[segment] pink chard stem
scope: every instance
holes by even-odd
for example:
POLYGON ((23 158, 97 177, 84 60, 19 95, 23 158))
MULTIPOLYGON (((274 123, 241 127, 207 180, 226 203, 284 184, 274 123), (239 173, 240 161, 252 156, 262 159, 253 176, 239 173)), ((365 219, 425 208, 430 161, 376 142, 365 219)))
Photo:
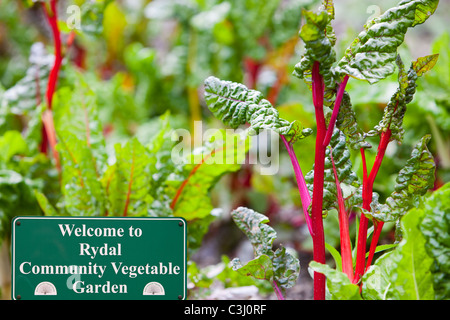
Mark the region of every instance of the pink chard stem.
POLYGON ((325 148, 330 142, 333 132, 339 111, 342 99, 349 77, 350 76, 346 75, 345 76, 342 82, 339 86, 334 106, 328 127, 323 144, 325 148))
POLYGON ((314 235, 312 227, 311 217, 309 216, 308 209, 311 203, 311 197, 305 181, 305 179, 292 146, 286 139, 282 134, 281 138, 288 152, 294 171, 297 182, 299 192, 306 221, 310 235, 314 235))
POLYGON ((349 226, 348 215, 345 209, 345 205, 343 196, 339 181, 335 164, 332 153, 333 151, 330 146, 330 154, 337 191, 337 196, 339 212, 340 243, 341 245, 342 270, 348 277, 351 281, 353 278, 353 267, 349 226))
POLYGON ((273 281, 272 284, 273 288, 278 299, 279 300, 285 300, 285 299, 276 281, 273 281))
MULTIPOLYGON (((324 82, 322 77, 319 72, 320 66, 319 62, 315 61, 313 65, 312 74, 312 85, 313 103, 315 108, 315 112, 317 131, 315 150, 314 175, 313 194, 312 198, 311 211, 312 229, 314 233, 313 240, 313 255, 314 261, 322 264, 326 264, 325 249, 325 244, 323 222, 322 212, 323 206, 324 169, 325 161, 325 148, 323 144, 326 132, 326 126, 323 108, 324 86, 324 82)), ((316 272, 314 274, 314 300, 325 300, 325 292, 326 278, 324 274, 316 272)))

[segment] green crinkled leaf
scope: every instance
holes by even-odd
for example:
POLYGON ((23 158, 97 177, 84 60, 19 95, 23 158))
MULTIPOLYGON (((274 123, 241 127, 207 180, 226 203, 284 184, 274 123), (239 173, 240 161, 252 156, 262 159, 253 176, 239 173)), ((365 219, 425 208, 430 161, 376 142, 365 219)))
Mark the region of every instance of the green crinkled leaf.
POLYGON ((156 160, 154 173, 152 177, 153 181, 152 183, 153 187, 151 188, 150 193, 154 200, 151 205, 149 211, 149 216, 170 216, 174 213, 170 206, 174 192, 170 193, 167 188, 167 183, 174 179, 169 177, 175 176, 181 180, 181 176, 173 174, 177 169, 177 165, 173 162, 171 153, 174 147, 174 143, 170 142, 172 130, 169 123, 169 114, 167 113, 158 119, 157 123, 152 125, 156 128, 156 124, 160 127, 158 134, 154 135, 147 145, 149 152, 154 156, 156 160))
POLYGON ((53 166, 47 156, 42 153, 35 153, 30 150, 26 140, 20 131, 10 130, 5 132, 0 138, 0 246, 4 238, 5 239, 9 238, 10 232, 11 220, 18 215, 40 215, 42 213, 36 200, 35 191, 44 189, 50 194, 53 189, 53 183, 57 183, 57 178, 54 174, 56 170, 53 171, 53 166))
POLYGON ((334 300, 362 300, 362 299, 359 293, 359 286, 352 283, 346 274, 340 271, 333 269, 327 265, 319 263, 315 261, 310 261, 309 267, 316 272, 324 274, 327 278, 327 283, 328 295, 327 299, 334 300))
POLYGON ((147 145, 148 151, 156 158, 155 170, 152 176, 152 187, 149 194, 154 198, 149 209, 149 216, 180 216, 189 221, 188 228, 188 237, 189 249, 199 248, 202 237, 208 230, 210 223, 216 218, 211 213, 214 208, 211 199, 211 190, 221 178, 225 174, 239 170, 247 152, 250 146, 248 137, 227 134, 224 130, 217 130, 208 141, 204 141, 203 147, 191 150, 190 138, 183 135, 184 130, 174 131, 169 124, 169 114, 164 114, 153 127, 160 127, 159 131, 147 145), (181 142, 169 142, 179 140, 179 136, 183 137, 181 142))
POLYGON ((391 271, 395 269, 395 266, 392 259, 389 258, 395 251, 391 251, 386 253, 377 259, 376 264, 370 266, 369 268, 363 276, 362 281, 362 290, 361 294, 365 300, 386 300, 388 291, 391 285, 390 275, 391 271))
POLYGON ((407 104, 411 102, 415 93, 417 85, 416 83, 418 76, 422 75, 433 67, 437 60, 438 55, 433 55, 422 57, 411 63, 410 69, 407 72, 399 55, 398 54, 396 61, 399 69, 398 78, 399 87, 391 98, 384 111, 384 114, 382 119, 373 131, 369 132, 368 135, 377 135, 389 128, 392 134, 391 140, 396 140, 402 142, 404 133, 403 124, 403 118, 407 108, 407 104))
MULTIPOLYGON (((176 169, 170 174, 165 182, 165 192, 171 200, 171 207, 175 216, 179 216, 189 220, 201 219, 209 215, 213 207, 210 198, 210 190, 224 174, 237 171, 241 168, 241 164, 245 162, 245 156, 250 146, 249 139, 238 134, 226 134, 225 130, 217 130, 211 139, 215 141, 207 141, 202 149, 195 149, 187 158, 181 159, 182 163, 178 163, 176 169)), ((175 145, 174 150, 178 149, 178 145, 175 145)))
POLYGON ((384 114, 382 119, 379 124, 375 126, 375 130, 368 133, 371 136, 380 134, 390 128, 392 134, 391 140, 397 140, 401 142, 404 134, 404 129, 402 128, 403 118, 406 111, 406 104, 411 101, 416 89, 415 81, 417 80, 417 73, 411 68, 408 73, 404 69, 403 63, 399 55, 396 57, 396 63, 399 69, 398 76, 399 87, 392 97, 384 110, 384 114))
POLYGON ((336 62, 335 52, 333 48, 336 42, 336 37, 331 22, 334 18, 334 6, 332 0, 324 0, 317 14, 303 9, 302 14, 306 20, 301 29, 299 35, 304 43, 304 53, 300 62, 295 65, 293 75, 304 80, 309 89, 312 90, 312 69, 315 61, 319 62, 319 71, 323 78, 325 84, 323 101, 325 106, 332 107, 334 102, 333 98, 336 92, 338 79, 335 75, 334 68, 331 66, 336 62))
MULTIPOLYGON (((331 23, 334 18, 334 7, 332 1, 325 0, 318 14, 306 11, 302 12, 306 21, 301 30, 300 35, 305 45, 305 51, 301 60, 295 67, 293 74, 298 77, 304 80, 311 90, 311 78, 313 63, 317 60, 320 64, 320 72, 323 77, 325 83, 324 94, 324 105, 331 107, 334 102, 333 98, 336 92, 338 79, 335 75, 333 65, 336 60, 333 47, 336 41, 331 23)), ((336 124, 337 127, 345 133, 349 144, 352 149, 370 148, 370 144, 365 141, 365 134, 356 122, 356 117, 351 106, 350 98, 347 92, 344 92, 336 124)))
MULTIPOLYGON (((233 287, 248 286, 253 285, 257 286, 261 293, 269 293, 273 291, 271 284, 266 281, 260 281, 250 277, 244 277, 239 273, 234 271, 230 259, 227 255, 222 255, 220 264, 215 265, 211 265, 201 269, 200 272, 200 277, 207 278, 214 280, 218 280, 224 283, 228 287, 233 287), (210 272, 210 270, 216 269, 216 271, 219 267, 223 270, 218 274, 215 272, 210 272)), ((210 287, 210 284, 204 287, 210 287)), ((188 263, 193 264, 193 261, 188 263)))
POLYGON ((42 138, 42 129, 43 125, 42 120, 42 115, 46 108, 45 104, 42 103, 36 107, 36 109, 28 122, 27 128, 23 134, 24 138, 26 142, 28 151, 30 155, 40 153, 40 146, 42 138))
POLYGON ((272 246, 273 242, 276 238, 276 233, 274 229, 268 225, 269 219, 264 215, 244 207, 240 207, 230 213, 237 226, 246 234, 254 249, 254 255, 257 256, 265 254, 269 254, 272 250, 272 246))
POLYGON ((433 192, 431 196, 424 201, 424 206, 423 210, 425 213, 423 220, 419 227, 426 241, 425 247, 429 256, 433 258, 434 262, 431 267, 431 271, 433 275, 434 290, 437 299, 449 299, 450 295, 450 214, 450 183, 447 183, 439 189, 433 192))
POLYGON ((137 138, 133 138, 123 146, 120 144, 115 144, 116 163, 108 170, 111 176, 107 180, 107 196, 109 200, 109 214, 116 216, 140 216, 147 215, 149 206, 153 199, 150 195, 150 190, 152 185, 150 165, 156 161, 149 153, 147 149, 141 144, 137 138))
POLYGON ((397 55, 397 49, 403 41, 408 28, 413 27, 424 22, 433 14, 437 7, 439 0, 405 0, 400 2, 397 6, 388 10, 380 16, 373 19, 365 26, 365 30, 361 32, 346 51, 344 56, 339 62, 335 72, 342 74, 347 74, 355 78, 367 81, 372 84, 377 82, 385 78, 394 72, 394 67, 393 63, 397 55))
POLYGON ((234 270, 238 271, 241 275, 252 276, 258 279, 264 279, 272 282, 276 282, 280 287, 284 289, 292 287, 296 283, 300 270, 300 265, 299 260, 289 253, 282 246, 274 252, 272 249, 272 244, 276 237, 276 233, 274 229, 267 224, 270 220, 265 216, 248 208, 240 207, 230 213, 236 224, 247 236, 253 246, 255 258, 243 266, 238 258, 233 259, 231 263, 234 270))
POLYGON ((64 196, 64 205, 66 210, 70 215, 77 216, 92 216, 103 215, 105 211, 105 195, 97 173, 92 151, 88 146, 85 141, 81 140, 71 132, 63 130, 57 133, 58 143, 56 147, 61 159, 62 169, 61 191, 64 196))
POLYGON ((385 295, 386 299, 404 300, 427 300, 434 299, 433 280, 432 272, 433 258, 429 256, 425 248, 427 241, 419 229, 421 222, 424 217, 424 210, 415 208, 408 212, 401 220, 401 225, 404 236, 397 249, 388 254, 386 261, 381 260, 384 265, 389 264, 389 270, 382 276, 388 280, 390 285, 385 291, 385 295))
POLYGON ((64 131, 69 132, 84 142, 85 145, 91 150, 92 156, 92 161, 95 165, 96 171, 100 176, 106 168, 107 158, 105 140, 103 134, 101 122, 99 118, 96 97, 93 91, 89 89, 87 84, 83 80, 79 74, 78 76, 79 84, 76 89, 71 90, 67 87, 60 88, 55 94, 53 100, 53 114, 56 132, 64 131))
POLYGON ((332 66, 336 59, 333 47, 336 38, 330 38, 329 36, 332 30, 330 23, 332 16, 326 11, 321 11, 317 14, 309 11, 304 10, 303 15, 306 21, 302 27, 299 34, 304 43, 305 51, 301 60, 295 67, 293 75, 305 80, 308 85, 311 81, 312 68, 315 61, 320 62, 320 72, 323 77, 326 87, 334 88, 335 86, 332 66))
POLYGON ((285 247, 281 246, 280 248, 275 251, 274 256, 272 261, 273 267, 274 276, 278 284, 283 288, 289 288, 293 287, 296 283, 299 275, 300 269, 300 265, 299 261, 295 256, 288 252, 285 247))
POLYGON ((385 204, 381 205, 374 200, 371 205, 373 211, 364 213, 370 215, 374 218, 385 222, 397 220, 413 207, 418 198, 426 193, 433 185, 435 174, 435 165, 433 157, 427 146, 428 141, 431 139, 431 135, 425 135, 412 151, 410 159, 406 162, 405 167, 401 169, 396 180, 394 191, 386 200, 385 204))
POLYGON ((344 92, 336 123, 336 127, 340 129, 347 137, 347 142, 350 148, 354 150, 358 150, 362 148, 371 148, 371 145, 365 141, 366 135, 360 127, 357 122, 355 113, 352 107, 350 97, 348 93, 344 92))
MULTIPOLYGON (((333 152, 333 156, 339 181, 342 187, 348 187, 356 191, 359 186, 357 175, 352 170, 352 164, 350 160, 350 152, 347 147, 346 142, 346 137, 339 129, 335 128, 330 142, 333 152)), ((325 162, 324 181, 323 210, 328 210, 332 208, 338 208, 337 199, 337 192, 334 174, 330 154, 329 148, 327 148, 326 153, 325 162)), ((314 175, 314 167, 305 177, 309 189, 311 193, 313 189, 314 175)))
POLYGON ((214 77, 210 77, 205 80, 205 99, 209 108, 217 118, 225 124, 235 128, 246 123, 250 123, 249 134, 252 135, 258 134, 261 130, 268 129, 272 130, 289 138, 298 139, 304 138, 312 133, 311 128, 300 130, 299 126, 294 126, 295 122, 291 123, 288 121, 280 118, 277 110, 272 106, 268 100, 264 99, 262 94, 258 91, 249 89, 242 84, 229 81, 224 81, 214 77))
POLYGON ((262 280, 273 281, 274 274, 272 262, 271 258, 266 255, 261 255, 256 258, 243 265, 238 258, 233 259, 230 263, 233 270, 244 276, 250 276, 256 279, 262 280))

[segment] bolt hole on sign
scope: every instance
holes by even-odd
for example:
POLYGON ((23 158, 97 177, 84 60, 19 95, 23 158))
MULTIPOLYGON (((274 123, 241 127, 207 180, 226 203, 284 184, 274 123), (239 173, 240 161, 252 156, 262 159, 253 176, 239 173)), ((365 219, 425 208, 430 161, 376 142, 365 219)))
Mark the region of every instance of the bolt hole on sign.
POLYGON ((77 217, 34 217, 18 216, 12 222, 11 248, 12 262, 12 299, 31 300, 40 299, 59 300, 181 300, 186 298, 186 221, 181 218, 153 218, 77 217))

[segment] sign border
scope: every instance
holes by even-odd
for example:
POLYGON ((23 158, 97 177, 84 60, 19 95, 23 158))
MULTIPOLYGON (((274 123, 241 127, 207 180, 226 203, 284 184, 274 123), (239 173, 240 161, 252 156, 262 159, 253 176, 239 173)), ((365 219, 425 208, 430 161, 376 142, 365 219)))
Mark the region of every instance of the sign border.
POLYGON ((16 225, 17 220, 45 220, 49 219, 56 220, 62 219, 87 220, 103 220, 107 219, 114 220, 128 220, 126 221, 135 220, 170 220, 174 221, 178 220, 183 223, 183 256, 184 271, 183 280, 183 296, 178 300, 186 300, 187 288, 187 223, 185 219, 181 217, 109 217, 77 216, 76 217, 72 216, 15 216, 11 222, 11 299, 14 300, 18 300, 18 299, 15 293, 15 232, 16 225))

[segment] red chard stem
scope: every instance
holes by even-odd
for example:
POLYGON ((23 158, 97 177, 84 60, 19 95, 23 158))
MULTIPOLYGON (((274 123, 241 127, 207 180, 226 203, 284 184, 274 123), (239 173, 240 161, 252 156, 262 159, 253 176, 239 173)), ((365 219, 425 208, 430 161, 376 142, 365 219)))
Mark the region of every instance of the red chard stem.
POLYGON ((312 226, 311 217, 309 216, 308 209, 311 203, 311 197, 305 181, 305 179, 299 164, 295 153, 292 146, 286 139, 282 134, 281 138, 288 152, 294 171, 296 179, 301 200, 302 206, 309 232, 313 236, 314 234, 312 226))
MULTIPOLYGON (((62 63, 61 40, 60 31, 58 27, 57 6, 57 0, 50 0, 50 8, 51 12, 48 12, 45 2, 42 2, 42 6, 48 22, 51 28, 54 41, 55 53, 55 57, 54 64, 50 72, 47 86, 46 99, 48 111, 51 112, 52 108, 52 101, 55 90, 59 72, 62 63)), ((51 113, 46 115, 47 121, 43 121, 42 140, 40 148, 41 152, 47 152, 47 144, 50 142, 51 149, 59 171, 60 169, 58 155, 57 151, 55 150, 56 140, 54 136, 55 129, 53 122, 48 119, 52 119, 51 113)))
POLYGON ((345 204, 335 166, 335 164, 332 153, 332 149, 330 146, 330 154, 335 180, 337 191, 339 214, 340 241, 341 246, 342 270, 348 277, 351 281, 353 278, 353 265, 352 258, 350 237, 348 216, 345 208, 345 204))
MULTIPOLYGON (((323 79, 319 72, 319 62, 315 61, 313 66, 312 75, 312 81, 313 103, 315 108, 315 112, 317 128, 317 132, 315 152, 314 182, 313 189, 311 216, 314 235, 313 237, 314 261, 325 264, 325 245, 323 223, 323 219, 322 215, 325 159, 325 148, 323 145, 326 129, 323 107, 324 84, 323 79)), ((324 274, 316 272, 314 274, 314 300, 325 300, 325 290, 326 278, 324 274)))
MULTIPOLYGON (((374 164, 367 179, 363 183, 363 189, 362 193, 363 199, 363 209, 369 211, 371 210, 373 186, 376 176, 380 167, 390 140, 391 134, 391 130, 388 128, 382 133, 374 164)), ((365 254, 366 256, 366 245, 367 239, 368 219, 363 213, 361 217, 358 236, 357 250, 357 254, 355 272, 353 283, 358 283, 365 271, 366 267, 365 254)), ((365 157, 363 157, 363 165, 365 168, 365 157)), ((367 169, 366 167, 364 176, 367 177, 367 169)))
POLYGON ((325 148, 330 143, 331 137, 332 136, 339 111, 342 99, 349 77, 350 76, 346 75, 345 76, 342 82, 339 86, 339 87, 334 106, 328 127, 323 144, 325 148))

